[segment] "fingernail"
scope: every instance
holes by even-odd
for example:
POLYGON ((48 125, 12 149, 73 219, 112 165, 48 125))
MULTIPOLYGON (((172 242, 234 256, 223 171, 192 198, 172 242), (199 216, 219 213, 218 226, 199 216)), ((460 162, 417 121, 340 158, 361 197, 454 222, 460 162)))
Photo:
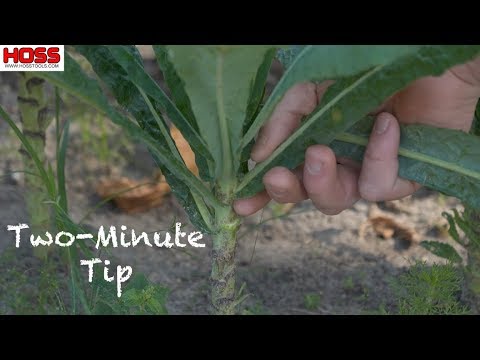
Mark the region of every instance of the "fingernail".
POLYGON ((375 123, 374 130, 377 134, 381 134, 385 132, 387 129, 389 125, 390 121, 390 116, 389 116, 385 114, 380 114, 377 118, 376 122, 375 123))
POLYGON ((306 163, 306 167, 308 172, 313 175, 319 175, 321 172, 323 165, 324 164, 320 161, 314 161, 306 163))

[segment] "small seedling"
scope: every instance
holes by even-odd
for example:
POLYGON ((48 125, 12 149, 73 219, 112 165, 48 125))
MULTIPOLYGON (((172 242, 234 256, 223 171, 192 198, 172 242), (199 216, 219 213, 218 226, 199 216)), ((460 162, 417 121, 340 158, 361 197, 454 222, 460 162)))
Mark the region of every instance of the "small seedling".
POLYGON ((306 309, 312 311, 317 310, 321 303, 321 296, 318 294, 306 294, 304 298, 304 305, 306 309))

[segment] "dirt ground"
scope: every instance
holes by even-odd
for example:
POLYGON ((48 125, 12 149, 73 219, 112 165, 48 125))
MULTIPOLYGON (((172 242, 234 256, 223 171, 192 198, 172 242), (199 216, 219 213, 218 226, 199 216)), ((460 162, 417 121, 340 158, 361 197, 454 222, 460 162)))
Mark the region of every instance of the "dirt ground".
MULTIPOLYGON (((381 307, 395 311, 395 299, 389 286, 390 279, 399 275, 417 258, 431 263, 443 261, 419 246, 417 241, 410 243, 395 238, 383 239, 368 228, 361 232, 372 205, 362 201, 338 216, 327 216, 320 213, 308 201, 293 207, 287 216, 256 226, 261 220, 265 221, 279 211, 278 206, 271 206, 263 212, 247 218, 240 232, 237 255, 237 272, 238 286, 245 283, 249 296, 243 306, 244 312, 261 314, 361 314, 378 311, 381 307), (314 295, 319 305, 312 310, 305 306, 306 297, 314 295)), ((140 246, 112 251, 121 264, 131 265, 134 270, 146 274, 151 281, 167 286, 171 291, 167 305, 170 314, 206 314, 208 309, 208 289, 210 240, 206 239, 207 248, 188 248, 188 252, 178 250, 140 246)), ((99 177, 109 172, 136 178, 153 175, 155 168, 146 149, 137 144, 124 156, 124 160, 105 169, 104 165, 85 148, 78 123, 73 122, 71 130, 71 141, 68 148, 66 174, 71 216, 78 221, 101 200, 94 192, 99 177)), ((23 196, 24 189, 20 175, 4 175, 21 167, 17 140, 12 137, 5 122, 0 123, 0 252, 14 246, 14 234, 6 231, 6 225, 28 222, 23 196)), ((441 229, 446 221, 441 217, 441 212, 460 205, 456 201, 423 188, 414 196, 387 204, 378 204, 383 212, 418 233, 420 240, 448 240, 441 229)), ((149 232, 169 228, 175 219, 187 225, 188 221, 183 211, 172 196, 167 196, 161 206, 140 214, 128 215, 109 204, 100 208, 84 221, 96 230, 101 226, 122 225, 141 231, 149 232)), ((0 77, 0 103, 12 114, 16 114, 16 74, 2 73, 0 77)), ((53 161, 55 149, 52 141, 48 141, 47 151, 49 158, 53 161)), ((17 262, 30 262, 24 255, 17 257, 17 262)), ((278 74, 272 73, 270 83, 274 82, 278 74)), ((49 140, 54 133, 53 126, 49 131, 49 140)), ((147 59, 147 65, 153 68, 152 62, 147 59)), ((115 138, 109 138, 110 143, 115 143, 115 138)))

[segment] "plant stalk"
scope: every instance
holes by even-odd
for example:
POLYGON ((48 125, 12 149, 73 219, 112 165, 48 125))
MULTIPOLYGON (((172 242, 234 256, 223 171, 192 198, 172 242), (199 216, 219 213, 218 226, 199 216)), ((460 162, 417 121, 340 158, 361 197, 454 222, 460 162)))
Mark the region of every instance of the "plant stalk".
MULTIPOLYGON (((20 112, 23 134, 30 144, 39 159, 41 164, 46 165, 45 147, 46 135, 46 130, 53 118, 48 116, 48 111, 46 97, 44 91, 44 80, 38 77, 33 72, 22 72, 20 75, 18 99, 18 105, 20 112)), ((22 154, 25 173, 25 199, 28 213, 30 217, 30 231, 35 235, 50 228, 51 224, 50 207, 52 207, 44 202, 48 200, 48 196, 43 182, 40 176, 34 175, 38 173, 37 166, 30 155, 22 145, 20 152, 22 154)), ((40 254, 36 251, 37 256, 44 256, 47 254, 40 254)))
POLYGON ((237 235, 241 222, 239 217, 235 213, 230 205, 216 208, 215 225, 217 230, 213 235, 212 264, 211 279, 211 291, 212 313, 218 315, 231 315, 235 314, 237 305, 235 287, 235 255, 237 235))

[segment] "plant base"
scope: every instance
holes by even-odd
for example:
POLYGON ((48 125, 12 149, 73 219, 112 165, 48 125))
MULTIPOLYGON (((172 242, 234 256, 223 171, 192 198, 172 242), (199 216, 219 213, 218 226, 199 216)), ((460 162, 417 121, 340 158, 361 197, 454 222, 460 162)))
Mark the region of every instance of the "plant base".
POLYGON ((211 293, 212 313, 218 315, 231 315, 235 314, 237 305, 235 287, 235 261, 236 239, 237 233, 240 226, 240 220, 230 207, 226 208, 222 208, 217 210, 216 218, 217 232, 213 237, 212 261, 211 282, 211 293))

